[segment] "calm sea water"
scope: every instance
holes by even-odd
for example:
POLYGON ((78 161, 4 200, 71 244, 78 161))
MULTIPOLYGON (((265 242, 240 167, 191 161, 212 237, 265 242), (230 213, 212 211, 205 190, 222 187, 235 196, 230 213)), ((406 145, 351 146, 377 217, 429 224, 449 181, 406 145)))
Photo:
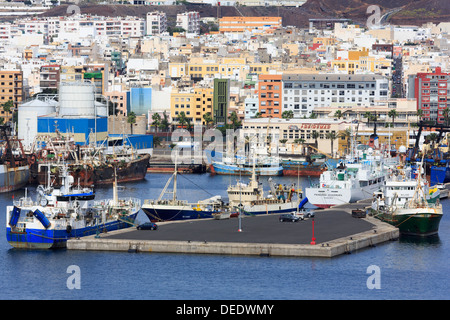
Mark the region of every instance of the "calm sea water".
MULTIPOLYGON (((261 299, 265 300, 356 299, 450 299, 450 200, 443 200, 444 216, 441 222, 439 236, 422 241, 414 239, 402 239, 334 258, 291 258, 176 254, 89 252, 63 250, 29 251, 12 249, 7 242, 5 232, 0 241, 0 299, 80 299, 85 300, 100 299, 203 300, 248 300, 261 299), (368 272, 368 266, 379 266, 380 289, 368 289, 367 278, 373 274, 368 272), (69 289, 66 282, 72 274, 68 268, 74 265, 80 269, 80 289, 69 289)), ((225 197, 227 184, 236 182, 236 177, 203 175, 186 175, 187 180, 179 177, 179 199, 200 199, 219 194, 225 197)), ((120 196, 134 196, 142 199, 157 198, 170 175, 164 174, 148 174, 144 181, 125 184, 120 196)), ((12 194, 17 198, 25 193, 21 190, 13 193, 0 194, 0 206, 4 208, 11 203, 12 194)), ((112 191, 108 188, 98 188, 97 199, 111 197, 112 191)), ((278 182, 289 184, 297 181, 297 177, 275 177, 278 182)), ((0 223, 5 229, 5 212, 3 208, 0 223)), ((141 212, 137 219, 143 222, 148 220, 141 212)), ((300 183, 305 186, 310 182, 304 178, 300 183)), ((33 194, 36 187, 30 187, 28 192, 33 194)), ((315 236, 320 242, 320 233, 315 236)))

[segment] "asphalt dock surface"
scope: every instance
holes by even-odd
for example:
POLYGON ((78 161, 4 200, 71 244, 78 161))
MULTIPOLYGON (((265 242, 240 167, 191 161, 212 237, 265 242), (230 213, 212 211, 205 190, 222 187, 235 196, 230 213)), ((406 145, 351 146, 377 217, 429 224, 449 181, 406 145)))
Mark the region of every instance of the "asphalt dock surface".
POLYGON ((102 234, 102 238, 109 239, 181 241, 226 242, 250 243, 295 244, 310 244, 312 237, 312 223, 314 219, 314 234, 317 243, 322 242, 328 242, 340 238, 371 230, 374 226, 364 219, 354 218, 349 213, 352 209, 363 208, 364 204, 348 204, 345 208, 320 210, 315 210, 315 217, 296 222, 279 222, 279 214, 244 216, 241 220, 241 232, 239 232, 239 218, 233 218, 221 220, 208 219, 192 220, 187 220, 180 222, 171 222, 157 223, 159 230, 137 230, 133 228, 121 233, 102 234))
POLYGON ((368 202, 341 205, 333 208, 315 211, 315 217, 296 222, 279 222, 279 214, 244 216, 239 226, 239 218, 233 218, 220 220, 210 219, 189 220, 158 223, 158 230, 138 230, 134 227, 106 233, 102 233, 99 237, 91 236, 67 240, 67 248, 71 250, 146 252, 175 253, 238 255, 282 256, 301 257, 331 257, 365 248, 374 246, 379 243, 398 239, 399 234, 398 229, 373 217, 357 218, 352 217, 352 210, 365 208, 368 202), (314 223, 314 234, 315 242, 313 242, 313 221, 314 223))

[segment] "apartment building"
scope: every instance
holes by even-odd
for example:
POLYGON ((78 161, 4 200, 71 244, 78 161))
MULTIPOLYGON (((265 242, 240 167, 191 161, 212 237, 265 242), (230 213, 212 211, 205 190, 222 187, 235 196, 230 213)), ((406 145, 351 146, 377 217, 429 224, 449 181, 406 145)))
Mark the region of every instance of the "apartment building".
POLYGON ((179 14, 177 14, 176 26, 182 28, 188 33, 192 33, 199 34, 200 30, 200 15, 198 12, 192 11, 190 12, 186 12, 179 14))
POLYGON ((281 118, 282 110, 282 74, 270 74, 266 75, 259 75, 259 111, 262 117, 270 117, 281 118))
POLYGON ((157 11, 153 11, 155 12, 148 12, 146 18, 146 34, 149 35, 158 35, 162 33, 167 31, 167 18, 166 13, 157 11))
POLYGON ((424 73, 418 73, 414 76, 412 76, 408 79, 409 83, 408 97, 417 99, 417 110, 421 110, 423 120, 433 120, 440 124, 445 123, 447 115, 445 110, 450 106, 450 73, 443 73, 440 67, 436 67, 434 72, 424 73))
POLYGON ((349 104, 357 106, 368 105, 374 105, 376 101, 388 100, 388 89, 389 83, 387 79, 379 75, 355 75, 333 74, 283 74, 282 78, 283 86, 283 90, 282 94, 283 104, 282 112, 289 110, 294 111, 294 117, 310 116, 313 112, 315 108, 329 106, 332 104, 349 104))
POLYGON ((58 90, 58 86, 60 81, 60 65, 54 64, 50 65, 45 65, 40 68, 40 87, 42 92, 48 93, 55 92, 58 90))
POLYGON ((229 17, 224 17, 219 19, 219 32, 224 33, 228 32, 261 31, 265 29, 270 28, 276 29, 282 27, 282 17, 264 17, 266 16, 258 17, 252 17, 234 16, 229 17))
MULTIPOLYGON (((3 105, 9 101, 13 101, 13 107, 16 111, 18 106, 23 100, 24 96, 23 87, 23 75, 22 71, 16 70, 0 70, 0 106, 3 105)), ((0 109, 0 118, 2 118, 4 123, 10 121, 12 116, 12 112, 5 112, 2 106, 0 109)))

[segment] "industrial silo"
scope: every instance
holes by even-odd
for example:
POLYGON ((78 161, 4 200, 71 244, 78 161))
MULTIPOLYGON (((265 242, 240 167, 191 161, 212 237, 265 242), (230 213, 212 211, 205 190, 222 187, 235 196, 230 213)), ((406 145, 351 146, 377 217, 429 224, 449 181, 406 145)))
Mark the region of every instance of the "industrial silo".
POLYGON ((89 83, 78 82, 70 83, 61 82, 59 89, 59 99, 60 103, 59 114, 60 117, 71 116, 90 117, 94 117, 96 112, 95 107, 95 92, 94 94, 95 87, 93 84, 89 83))
POLYGON ((37 126, 37 118, 43 116, 55 115, 56 109, 56 101, 52 100, 43 100, 36 98, 36 99, 23 103, 18 106, 18 135, 19 139, 22 139, 22 143, 25 148, 29 148, 33 143, 38 131, 37 126))

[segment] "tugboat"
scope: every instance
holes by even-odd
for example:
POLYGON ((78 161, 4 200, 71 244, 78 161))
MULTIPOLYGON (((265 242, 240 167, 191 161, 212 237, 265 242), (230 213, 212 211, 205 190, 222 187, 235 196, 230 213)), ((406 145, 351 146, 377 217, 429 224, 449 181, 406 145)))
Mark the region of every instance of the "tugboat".
POLYGON ((424 173, 420 164, 418 171, 417 178, 410 178, 411 174, 407 171, 393 176, 387 181, 383 191, 374 193, 374 197, 372 205, 372 209, 376 218, 393 225, 398 228, 401 234, 419 236, 428 236, 437 234, 440 221, 443 215, 442 204, 439 203, 439 190, 435 188, 429 188, 428 183, 424 178, 424 173))
POLYGON ((73 193, 71 188, 73 180, 66 169, 61 171, 65 174, 60 189, 47 188, 43 187, 38 189, 38 195, 36 201, 29 198, 26 191, 25 197, 13 201, 13 205, 7 206, 6 215, 6 235, 8 243, 15 248, 36 249, 43 249, 64 248, 68 239, 76 237, 81 237, 93 234, 126 228, 132 226, 140 209, 140 199, 119 199, 117 193, 117 180, 113 183, 114 194, 113 199, 101 200, 83 200, 91 199, 93 192, 84 190, 83 193, 73 193))

